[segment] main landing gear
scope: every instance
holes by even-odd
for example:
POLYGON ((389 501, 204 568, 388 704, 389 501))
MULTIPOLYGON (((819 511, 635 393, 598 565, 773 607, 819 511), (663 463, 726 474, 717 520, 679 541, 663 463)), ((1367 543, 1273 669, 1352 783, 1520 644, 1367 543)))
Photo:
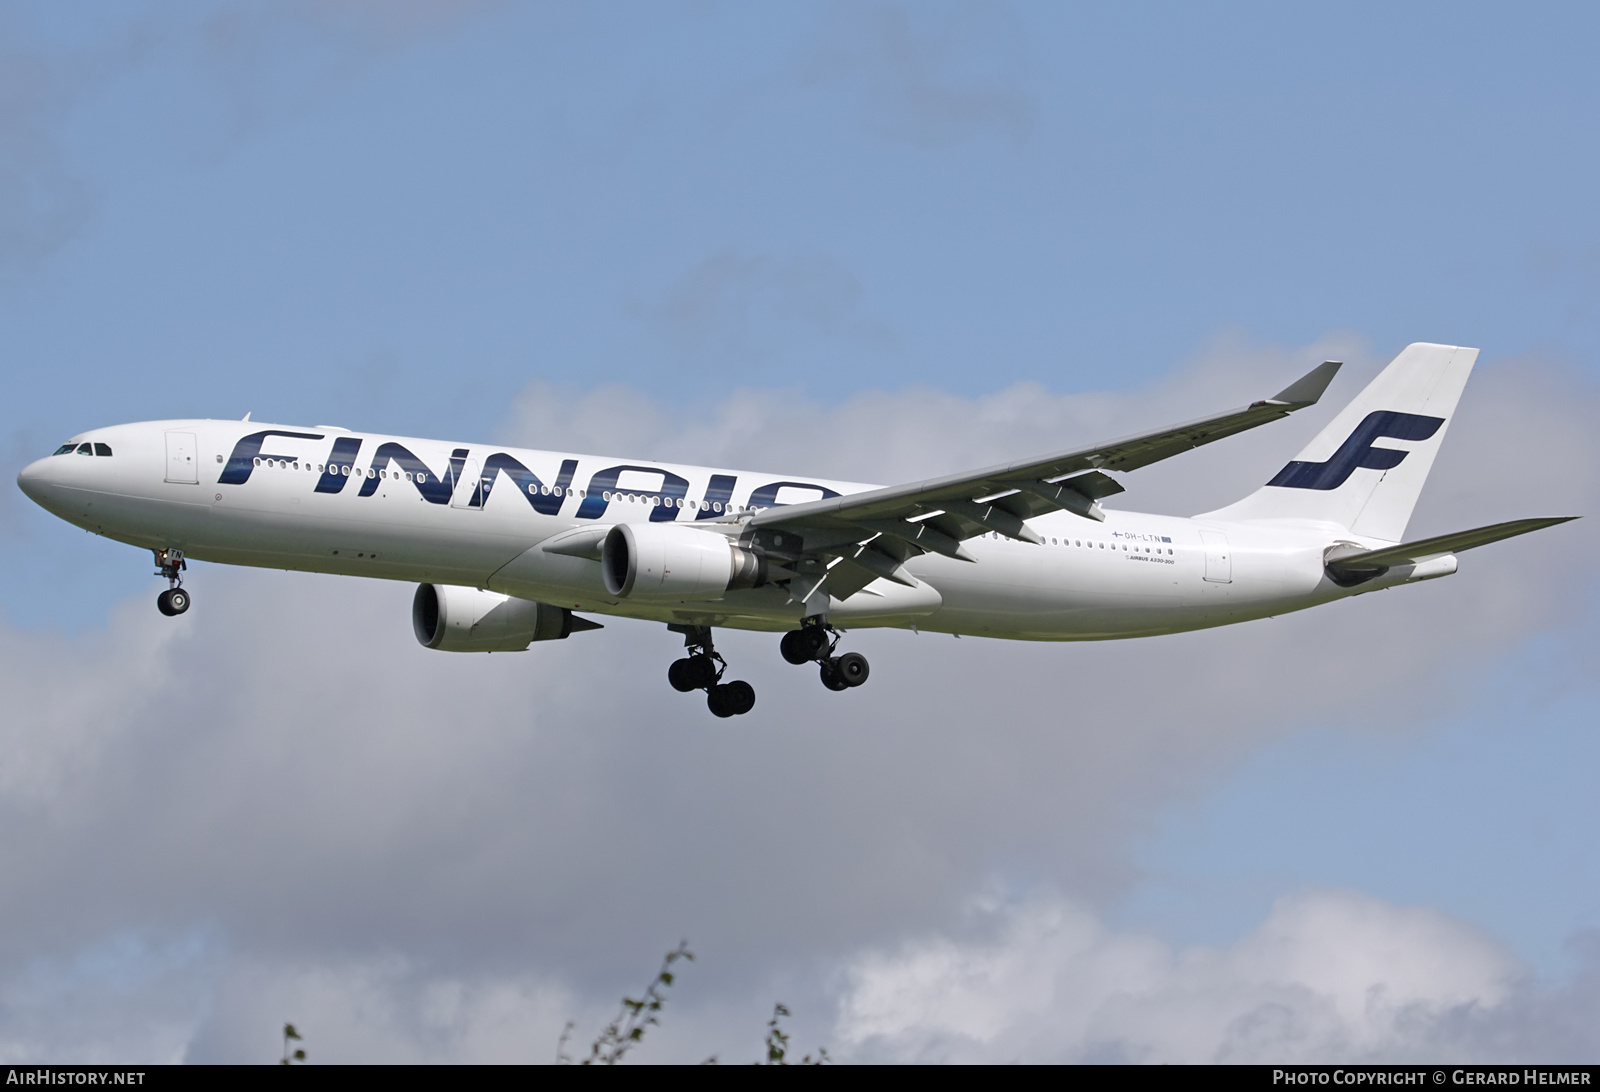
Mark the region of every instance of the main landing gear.
POLYGON ((725 718, 748 713, 755 705, 755 691, 749 683, 738 680, 726 683, 720 681, 727 668, 726 660, 714 650, 711 627, 672 624, 668 629, 683 634, 688 655, 671 663, 668 673, 669 684, 682 693, 700 689, 707 690, 707 706, 714 715, 725 718))
POLYGON ((160 549, 153 552, 158 569, 157 575, 166 577, 169 582, 169 589, 159 594, 157 601, 158 610, 165 616, 176 616, 185 613, 191 604, 190 596, 181 586, 181 572, 187 567, 182 551, 175 549, 160 549))
POLYGON ((803 620, 801 628, 785 634, 780 645, 781 654, 788 663, 799 665, 817 661, 820 665, 820 677, 824 686, 833 691, 840 691, 862 685, 868 679, 870 668, 867 660, 861 653, 851 652, 837 656, 833 654, 839 640, 839 634, 818 615, 803 620))

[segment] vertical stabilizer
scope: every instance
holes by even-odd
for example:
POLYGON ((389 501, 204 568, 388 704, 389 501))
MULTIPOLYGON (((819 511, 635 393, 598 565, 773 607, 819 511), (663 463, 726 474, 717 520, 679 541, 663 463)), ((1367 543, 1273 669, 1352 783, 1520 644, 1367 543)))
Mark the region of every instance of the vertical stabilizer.
POLYGON ((1478 349, 1422 343, 1407 346, 1331 423, 1265 486, 1235 504, 1203 515, 1216 520, 1297 520, 1337 525, 1355 534, 1391 541, 1400 541, 1478 353, 1478 349))

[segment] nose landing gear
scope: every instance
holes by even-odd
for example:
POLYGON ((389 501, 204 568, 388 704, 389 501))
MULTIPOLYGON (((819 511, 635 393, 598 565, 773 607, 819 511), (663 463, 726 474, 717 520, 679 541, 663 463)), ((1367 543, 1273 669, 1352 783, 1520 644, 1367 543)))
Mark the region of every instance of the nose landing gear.
POLYGON ((157 575, 166 577, 169 582, 169 589, 159 594, 157 601, 158 610, 165 616, 177 616, 187 611, 191 603, 190 595, 181 588, 181 573, 186 567, 186 561, 181 550, 173 549, 154 550, 154 558, 158 568, 157 575))
POLYGON ((741 680, 724 683, 720 681, 727 668, 727 662, 715 651, 710 627, 672 624, 668 629, 683 634, 688 655, 672 663, 668 671, 668 681, 680 693, 703 688, 707 693, 707 706, 720 719, 748 713, 755 705, 755 692, 750 684, 741 680))
POLYGON ((819 662, 821 682, 830 690, 839 691, 862 685, 871 673, 867 659, 860 653, 851 652, 835 657, 833 653, 839 641, 839 634, 818 615, 803 620, 801 628, 785 634, 780 644, 780 651, 784 659, 791 664, 802 665, 811 662, 819 662))

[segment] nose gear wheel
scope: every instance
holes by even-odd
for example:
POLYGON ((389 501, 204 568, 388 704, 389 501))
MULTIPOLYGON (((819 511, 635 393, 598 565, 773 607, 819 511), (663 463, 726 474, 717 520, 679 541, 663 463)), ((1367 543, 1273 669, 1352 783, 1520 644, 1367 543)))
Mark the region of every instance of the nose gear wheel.
POLYGON ((182 587, 181 572, 186 569, 186 560, 181 550, 168 548, 153 551, 158 571, 156 575, 165 577, 169 583, 169 589, 158 595, 157 606, 161 614, 168 616, 181 615, 189 609, 191 597, 182 587))

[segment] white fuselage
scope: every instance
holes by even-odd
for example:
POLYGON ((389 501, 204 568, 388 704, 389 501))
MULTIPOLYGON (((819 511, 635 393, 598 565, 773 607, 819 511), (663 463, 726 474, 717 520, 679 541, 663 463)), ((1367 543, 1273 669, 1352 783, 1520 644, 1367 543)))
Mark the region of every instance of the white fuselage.
MULTIPOLYGON (((779 585, 730 592, 712 601, 642 604, 607 593, 598 561, 541 549, 552 536, 622 523, 675 523, 737 534, 747 510, 875 488, 858 483, 572 454, 248 422, 192 420, 134 424, 94 430, 74 439, 109 447, 111 455, 58 454, 24 468, 18 482, 33 499, 65 520, 118 541, 213 562, 475 587, 584 612, 749 629, 786 630, 798 624, 803 608, 779 585)), ((1401 567, 1355 589, 1340 588, 1324 575, 1324 551, 1337 540, 1377 546, 1333 525, 1237 523, 1109 511, 1103 523, 1061 511, 1029 520, 1044 546, 990 534, 965 543, 976 564, 927 553, 906 563, 915 588, 879 579, 826 611, 836 626, 893 626, 1017 639, 1070 640, 1142 636, 1208 627, 1296 610, 1361 592, 1453 571, 1455 559, 1424 571, 1401 567)))

